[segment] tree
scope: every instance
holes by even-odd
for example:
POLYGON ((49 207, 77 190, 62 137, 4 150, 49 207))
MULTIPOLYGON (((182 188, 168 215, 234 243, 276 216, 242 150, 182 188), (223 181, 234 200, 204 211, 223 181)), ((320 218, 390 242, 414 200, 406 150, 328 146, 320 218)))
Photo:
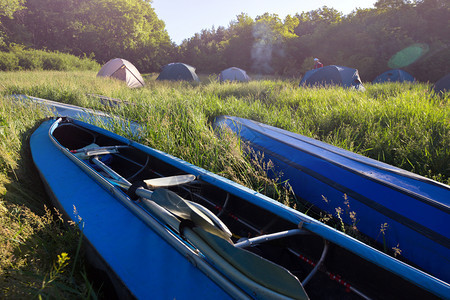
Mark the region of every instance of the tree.
MULTIPOLYGON (((23 8, 23 5, 25 0, 0 0, 0 17, 11 19, 12 18, 14 13, 19 10, 23 8)), ((0 33, 0 45, 4 46, 5 44, 4 40, 5 40, 6 35, 5 33, 5 29, 1 21, 0 24, 1 28, 0 33)))
POLYGON ((287 47, 290 40, 297 38, 297 36, 294 32, 295 27, 299 24, 299 20, 288 15, 283 22, 276 14, 270 14, 266 13, 257 17, 253 26, 253 30, 254 42, 251 53, 252 63, 252 69, 254 72, 266 74, 283 74, 292 63, 287 47))
POLYGON ((313 34, 315 31, 332 24, 338 24, 342 19, 342 14, 333 8, 329 8, 326 6, 322 6, 324 7, 318 9, 307 12, 303 12, 300 14, 296 14, 295 16, 299 21, 299 22, 295 29, 295 33, 300 37, 308 34, 313 34))
POLYGON ((29 32, 30 40, 22 41, 36 49, 58 50, 78 55, 93 53, 99 62, 104 62, 115 57, 122 57, 133 62, 136 66, 140 65, 142 70, 154 70, 158 68, 158 63, 153 59, 160 57, 162 53, 170 52, 175 46, 171 43, 163 22, 158 19, 149 1, 143 0, 28 0, 26 6, 22 20, 24 28, 29 32))
POLYGON ((399 8, 410 3, 409 1, 405 0, 379 0, 373 5, 378 9, 394 9, 399 8))
POLYGON ((0 16, 12 17, 15 11, 22 9, 24 4, 25 0, 0 0, 0 16))
POLYGON ((251 66, 251 48, 254 40, 252 27, 254 22, 253 19, 246 14, 242 13, 237 16, 236 20, 231 22, 226 35, 226 40, 222 42, 222 46, 224 49, 224 57, 227 67, 235 66, 247 70, 249 70, 251 66))

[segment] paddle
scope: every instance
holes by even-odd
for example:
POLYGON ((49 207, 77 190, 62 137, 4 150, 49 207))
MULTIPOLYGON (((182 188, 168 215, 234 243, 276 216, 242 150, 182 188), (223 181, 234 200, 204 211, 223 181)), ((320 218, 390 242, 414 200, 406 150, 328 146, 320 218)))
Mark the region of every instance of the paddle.
MULTIPOLYGON (((182 219, 192 221, 194 225, 202 228, 206 231, 231 242, 230 238, 232 235, 230 231, 222 221, 205 208, 198 204, 184 199, 175 193, 165 189, 158 189, 153 192, 151 199, 155 203, 169 211, 173 214, 182 219)), ((146 204, 144 200, 142 204, 146 204)))
POLYGON ((180 175, 165 177, 151 179, 143 180, 143 181, 147 186, 148 189, 153 189, 167 187, 175 186, 189 183, 195 180, 196 176, 191 174, 186 174, 188 175, 180 175))
MULTIPOLYGON (((156 189, 151 196, 152 200, 145 198, 141 199, 143 205, 152 215, 157 216, 159 220, 177 230, 180 235, 206 257, 208 262, 244 291, 258 299, 278 299, 282 300, 295 299, 308 299, 302 285, 294 275, 284 268, 257 255, 243 249, 235 247, 231 240, 223 237, 223 232, 212 226, 214 233, 208 231, 205 228, 211 229, 211 225, 201 226, 193 222, 192 226, 182 226, 183 223, 178 216, 195 219, 189 210, 185 205, 190 206, 182 201, 187 201, 170 191, 163 189, 156 189), (173 211, 169 212, 168 207, 172 207, 173 211)), ((138 193, 143 192, 138 189, 136 189, 138 193)), ((203 223, 202 219, 199 223, 203 223)))
MULTIPOLYGON (((193 229, 209 247, 201 246, 201 243, 196 244, 205 256, 212 260, 216 260, 215 256, 218 255, 237 270, 256 283, 276 293, 282 294, 276 298, 282 298, 281 295, 293 299, 309 299, 303 287, 298 278, 285 268, 270 261, 258 255, 238 247, 227 241, 207 232, 203 228, 195 227, 193 229)), ((219 264, 216 266, 225 271, 230 268, 223 264, 219 264)), ((273 298, 269 295, 264 295, 266 291, 261 291, 262 295, 257 295, 262 298, 273 298)), ((232 272, 230 275, 233 276, 232 272)))
POLYGON ((108 179, 109 182, 124 189, 141 198, 144 205, 147 205, 147 199, 156 203, 178 217, 191 221, 195 224, 203 228, 207 231, 229 240, 232 234, 223 222, 216 216, 206 208, 197 203, 186 200, 182 198, 173 192, 162 188, 151 191, 149 190, 158 187, 167 187, 187 183, 194 180, 195 176, 191 174, 144 180, 144 182, 132 184, 96 157, 91 157, 91 161, 97 166, 107 173, 113 179, 108 179))
MULTIPOLYGON (((158 188, 175 186, 189 183, 195 180, 196 176, 191 174, 184 175, 178 175, 158 178, 143 180, 143 181, 147 186, 148 189, 154 189, 158 188)), ((101 147, 94 143, 93 143, 83 148, 71 151, 74 155, 81 159, 89 159, 89 158, 107 154, 114 154, 119 153, 119 149, 129 147, 127 146, 111 146, 101 147)), ((104 164, 100 165, 96 163, 93 158, 95 164, 102 168, 108 173, 110 173, 110 168, 104 164)))
POLYGON ((101 147, 94 143, 91 144, 79 149, 69 151, 76 156, 81 159, 88 159, 91 157, 108 154, 114 154, 119 153, 119 149, 129 147, 124 145, 120 146, 109 146, 101 147))
MULTIPOLYGON (((262 299, 271 299, 275 298, 282 299, 292 298, 299 299, 307 299, 307 295, 298 279, 285 269, 252 253, 234 246, 230 239, 231 233, 220 219, 199 204, 184 199, 173 192, 162 188, 151 191, 141 185, 133 185, 116 172, 94 156, 90 160, 104 171, 111 176, 112 180, 107 179, 113 184, 127 190, 133 189, 135 194, 141 198, 142 205, 162 221, 176 230, 210 260, 213 265, 226 274, 243 289, 257 295, 262 299), (191 226, 183 226, 183 221, 179 219, 191 221, 191 226)), ((151 186, 162 184, 166 185, 170 183, 189 182, 196 177, 192 175, 172 176, 167 180, 148 180, 151 186)))

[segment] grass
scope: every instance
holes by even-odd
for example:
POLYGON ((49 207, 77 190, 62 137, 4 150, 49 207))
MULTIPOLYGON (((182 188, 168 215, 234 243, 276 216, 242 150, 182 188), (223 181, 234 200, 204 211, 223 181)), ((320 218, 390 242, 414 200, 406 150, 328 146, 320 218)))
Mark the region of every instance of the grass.
MULTIPOLYGON (((395 84, 367 85, 365 92, 335 88, 319 89, 298 87, 298 80, 265 79, 244 84, 235 83, 219 84, 212 76, 199 85, 182 82, 157 82, 153 73, 146 76, 147 86, 141 89, 129 89, 122 82, 96 77, 94 71, 18 71, 14 72, 0 72, 0 91, 2 95, 24 94, 106 111, 138 122, 146 127, 140 142, 178 157, 263 193, 287 205, 305 211, 283 184, 267 179, 263 172, 273 166, 260 164, 260 158, 245 154, 244 147, 237 138, 224 131, 220 139, 210 125, 215 116, 225 114, 249 118, 315 138, 437 180, 449 185, 450 181, 450 116, 449 97, 439 98, 430 93, 428 84, 395 84), (126 101, 124 105, 116 107, 105 106, 89 94, 102 95, 126 101)), ((94 290, 84 271, 84 255, 77 250, 81 232, 61 219, 55 211, 49 209, 50 204, 31 162, 28 143, 29 137, 45 114, 34 107, 19 105, 4 97, 0 98, 0 298, 40 297, 45 298, 95 298, 103 292, 94 290)), ((339 217, 346 212, 345 208, 338 213, 336 226, 340 227, 339 217)), ((114 131, 127 135, 118 127, 114 131)))
POLYGON ((30 134, 44 116, 40 110, 14 104, 10 100, 2 98, 0 102, 0 243, 0 298, 20 299, 33 297, 46 298, 89 298, 90 283, 83 279, 84 269, 84 263, 82 259, 70 259, 77 255, 77 242, 80 238, 80 232, 75 226, 67 224, 55 210, 51 209, 47 196, 36 172, 33 168, 29 150, 28 142, 30 134), (63 269, 69 262, 75 271, 73 275, 63 269), (59 257, 64 253, 65 263, 61 265, 59 257))

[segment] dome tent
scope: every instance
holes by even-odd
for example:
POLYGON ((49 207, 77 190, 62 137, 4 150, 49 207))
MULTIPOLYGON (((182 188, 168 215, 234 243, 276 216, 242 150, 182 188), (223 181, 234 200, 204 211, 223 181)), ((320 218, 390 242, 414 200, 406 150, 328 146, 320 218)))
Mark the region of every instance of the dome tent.
POLYGON ((144 81, 140 73, 134 65, 128 61, 124 59, 118 58, 114 58, 109 61, 105 64, 104 64, 96 76, 101 77, 112 77, 126 82, 129 87, 133 88, 140 87, 144 87, 144 81))
POLYGON ((195 68, 186 64, 182 63, 171 63, 164 66, 163 65, 162 71, 159 75, 156 80, 169 80, 176 81, 180 80, 193 81, 200 81, 196 73, 195 72, 195 68))
POLYGON ((219 74, 218 78, 220 82, 229 81, 236 81, 247 82, 251 79, 250 78, 245 71, 239 68, 235 67, 231 67, 229 68, 224 70, 219 74))
POLYGON ((450 73, 440 79, 434 84, 433 89, 436 94, 438 94, 442 95, 446 93, 450 92, 450 73))
POLYGON ((300 82, 299 86, 319 86, 334 85, 338 85, 349 88, 364 89, 360 78, 357 70, 352 68, 333 65, 311 70, 307 72, 300 82))
POLYGON ((395 82, 413 82, 416 80, 415 79, 412 75, 405 71, 400 69, 393 69, 385 72, 376 77, 373 83, 395 82))

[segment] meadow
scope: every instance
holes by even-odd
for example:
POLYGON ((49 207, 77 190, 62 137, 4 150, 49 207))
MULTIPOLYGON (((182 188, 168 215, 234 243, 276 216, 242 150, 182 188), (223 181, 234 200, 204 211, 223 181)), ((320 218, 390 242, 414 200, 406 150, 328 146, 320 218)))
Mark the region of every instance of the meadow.
MULTIPOLYGON (((392 83, 375 85, 367 84, 364 92, 333 87, 323 88, 298 88, 299 79, 262 78, 245 84, 235 83, 220 84, 213 76, 202 76, 202 83, 172 82, 155 82, 155 74, 146 75, 146 88, 130 89, 122 82, 96 77, 96 71, 16 71, 0 73, 0 298, 36 297, 47 298, 95 298, 104 296, 104 290, 88 277, 89 270, 79 244, 82 234, 74 225, 66 222, 52 207, 32 162, 29 149, 29 136, 47 114, 37 107, 20 104, 6 96, 12 94, 24 94, 104 111, 136 121, 146 127, 138 141, 173 155, 263 193, 283 203, 304 211, 285 185, 265 178, 263 169, 271 167, 255 163, 255 158, 245 154, 245 146, 229 132, 219 140, 210 123, 218 115, 232 115, 251 119, 311 137, 445 183, 450 185, 450 111, 449 96, 439 97, 430 92, 430 85, 425 83, 409 84, 392 83), (101 95, 122 100, 121 106, 104 106, 93 95, 101 95)), ((115 130, 121 134, 127 134, 119 127, 115 130)))

